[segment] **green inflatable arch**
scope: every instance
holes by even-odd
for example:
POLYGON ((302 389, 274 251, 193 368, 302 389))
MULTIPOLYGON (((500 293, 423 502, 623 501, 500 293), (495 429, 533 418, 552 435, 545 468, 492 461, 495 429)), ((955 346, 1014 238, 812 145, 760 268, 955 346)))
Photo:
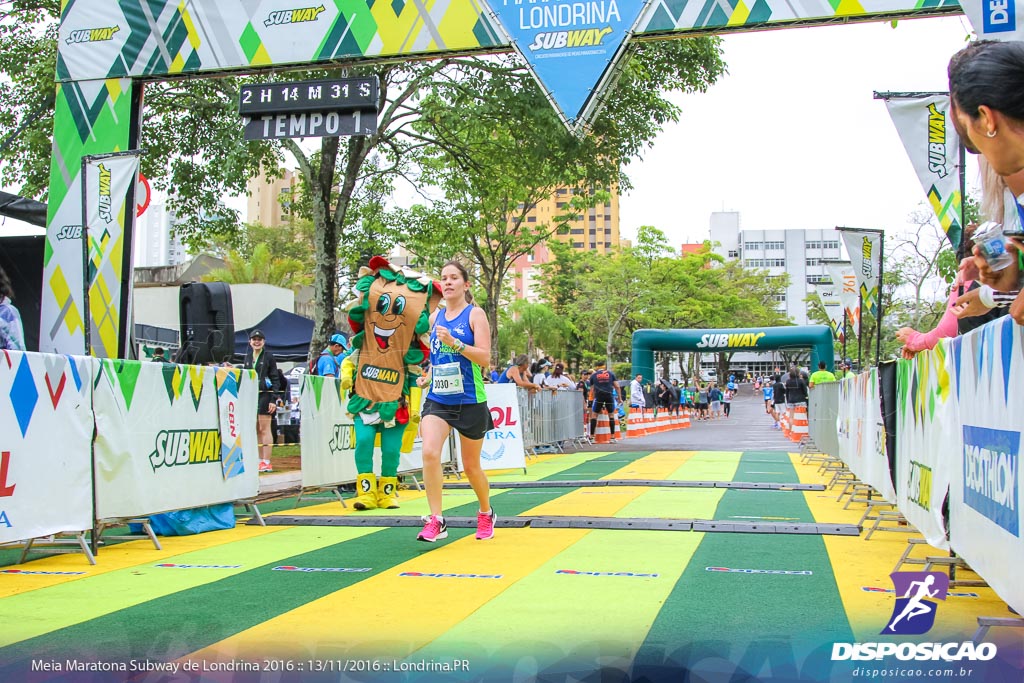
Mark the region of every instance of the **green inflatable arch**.
POLYGON ((635 331, 632 336, 632 374, 641 373, 645 381, 654 381, 654 351, 688 351, 713 352, 746 350, 761 351, 784 349, 811 349, 810 369, 816 369, 819 361, 825 361, 827 369, 832 370, 834 357, 833 336, 830 327, 823 325, 759 328, 662 330, 644 329, 635 331))

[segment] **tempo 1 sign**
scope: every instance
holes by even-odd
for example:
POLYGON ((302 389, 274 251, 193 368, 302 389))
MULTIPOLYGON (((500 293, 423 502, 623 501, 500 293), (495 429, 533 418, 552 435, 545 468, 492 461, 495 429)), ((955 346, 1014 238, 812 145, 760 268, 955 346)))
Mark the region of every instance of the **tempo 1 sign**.
POLYGON ((358 135, 371 135, 377 132, 377 111, 357 111, 343 112, 310 112, 271 114, 245 120, 244 139, 249 140, 260 140, 305 137, 328 137, 358 135))

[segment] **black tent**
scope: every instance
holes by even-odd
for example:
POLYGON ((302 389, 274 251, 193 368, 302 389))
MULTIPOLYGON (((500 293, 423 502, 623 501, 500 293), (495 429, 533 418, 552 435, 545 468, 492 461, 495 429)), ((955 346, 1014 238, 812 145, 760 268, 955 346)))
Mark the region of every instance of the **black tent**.
POLYGON ((260 329, 265 336, 266 341, 265 348, 274 354, 276 360, 290 362, 303 362, 307 360, 314 326, 314 320, 279 309, 274 309, 270 314, 258 323, 248 328, 238 330, 235 334, 235 354, 243 358, 249 348, 249 335, 251 330, 260 329))
POLYGON ((0 190, 0 215, 7 216, 26 222, 39 227, 46 227, 46 216, 47 206, 43 203, 6 192, 0 190))

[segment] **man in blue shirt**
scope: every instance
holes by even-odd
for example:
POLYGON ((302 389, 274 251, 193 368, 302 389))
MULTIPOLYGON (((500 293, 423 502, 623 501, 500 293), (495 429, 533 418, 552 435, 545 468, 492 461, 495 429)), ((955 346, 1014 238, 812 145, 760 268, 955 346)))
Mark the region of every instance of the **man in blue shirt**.
POLYGON ((333 334, 325 351, 321 353, 317 363, 317 374, 321 376, 332 377, 338 378, 340 371, 341 355, 348 348, 348 343, 344 336, 340 334, 333 334))

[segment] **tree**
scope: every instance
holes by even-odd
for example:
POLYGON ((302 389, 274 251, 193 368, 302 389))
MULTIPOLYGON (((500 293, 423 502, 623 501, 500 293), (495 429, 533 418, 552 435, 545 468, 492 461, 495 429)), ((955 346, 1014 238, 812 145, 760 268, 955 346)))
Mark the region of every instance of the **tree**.
POLYGON ((309 283, 309 277, 302 261, 298 259, 274 257, 268 244, 257 244, 249 255, 233 250, 225 257, 226 267, 212 270, 203 277, 203 281, 221 281, 233 284, 263 283, 294 290, 309 283))

